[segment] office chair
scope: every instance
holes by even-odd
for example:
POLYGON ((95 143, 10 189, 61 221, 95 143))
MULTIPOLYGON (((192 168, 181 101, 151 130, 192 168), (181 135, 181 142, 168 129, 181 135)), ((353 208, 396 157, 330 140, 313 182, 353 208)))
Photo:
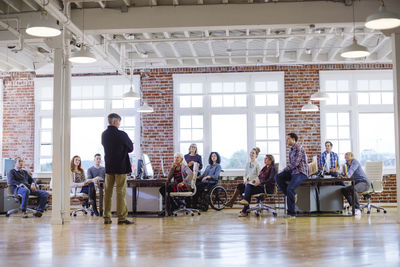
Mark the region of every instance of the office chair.
MULTIPOLYGON (((20 207, 22 200, 22 196, 19 194, 14 194, 10 185, 8 185, 7 190, 7 197, 10 198, 14 199, 15 201, 19 203, 19 207, 8 211, 7 210, 6 217, 9 217, 11 214, 18 213, 18 210, 19 212, 21 208, 20 207)), ((27 208, 26 212, 31 212, 33 213, 37 211, 35 209, 27 208)), ((29 195, 29 199, 33 199, 38 199, 38 197, 33 195, 29 195)), ((28 199, 28 204, 29 202, 29 200, 28 199)))
MULTIPOLYGON (((253 207, 247 210, 247 213, 252 213, 250 212, 255 211, 255 214, 257 217, 265 210, 272 213, 275 218, 277 216, 275 200, 274 200, 274 204, 275 206, 273 209, 270 205, 263 204, 263 200, 267 197, 270 196, 274 198, 277 196, 277 186, 275 183, 274 190, 272 193, 267 193, 265 184, 264 187, 264 193, 257 194, 253 195, 257 200, 256 205, 253 207)), ((278 172, 279 168, 279 163, 275 163, 275 167, 276 173, 278 172)))
POLYGON ((388 212, 385 209, 381 207, 370 203, 371 198, 374 194, 383 192, 383 162, 381 161, 377 162, 373 162, 367 161, 365 167, 365 171, 366 175, 370 181, 370 188, 368 191, 361 193, 363 195, 364 199, 368 201, 366 204, 362 204, 360 205, 360 209, 362 210, 367 207, 367 214, 370 214, 371 208, 376 208, 378 213, 382 209, 384 213, 388 212))
POLYGON ((74 192, 70 194, 70 199, 76 199, 80 201, 82 205, 82 207, 78 209, 75 209, 70 212, 70 216, 77 216, 77 212, 81 212, 85 214, 90 213, 92 217, 94 213, 90 208, 89 210, 90 205, 88 199, 89 201, 89 198, 87 194, 83 193, 78 193, 77 190, 79 188, 75 187, 74 190, 74 192))
MULTIPOLYGON (((198 163, 194 163, 193 170, 193 175, 191 181, 191 187, 192 191, 184 192, 171 192, 170 195, 173 198, 177 198, 188 197, 192 198, 196 193, 197 189, 196 188, 196 182, 199 165, 198 163)), ((194 213, 198 213, 199 216, 201 214, 199 210, 197 209, 187 208, 187 206, 185 202, 184 206, 175 211, 173 211, 173 215, 176 216, 180 212, 185 212, 187 216, 190 212, 191 216, 194 216, 194 213)))

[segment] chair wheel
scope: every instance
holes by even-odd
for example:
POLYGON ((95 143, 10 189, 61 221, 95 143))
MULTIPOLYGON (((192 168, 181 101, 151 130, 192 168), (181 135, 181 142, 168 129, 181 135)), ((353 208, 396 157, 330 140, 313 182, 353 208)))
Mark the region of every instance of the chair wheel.
POLYGON ((177 215, 178 214, 174 214, 175 218, 177 215))
POLYGON ((198 211, 198 215, 201 215, 200 211, 199 213, 198 211))
POLYGON ((72 215, 75 217, 78 215, 76 213, 72 215))
POLYGON ((387 211, 386 210, 383 211, 386 215, 387 211))
POLYGON ((94 216, 94 212, 92 212, 91 211, 90 216, 94 216))
POLYGON ((255 212, 256 217, 259 217, 260 215, 261 214, 257 212, 256 214, 255 212))
POLYGON ((277 213, 275 212, 273 212, 273 216, 276 217, 277 217, 277 213))
POLYGON ((84 214, 87 215, 87 212, 85 210, 84 214))
POLYGON ((184 213, 187 215, 190 213, 186 212, 184 213))
POLYGON ((11 214, 6 214, 6 217, 9 217, 10 215, 11 214))
POLYGON ((370 214, 370 211, 367 211, 367 214, 370 214))
POLYGON ((378 214, 380 211, 378 208, 377 210, 378 214))
POLYGON ((194 216, 194 213, 192 213, 191 216, 194 216))

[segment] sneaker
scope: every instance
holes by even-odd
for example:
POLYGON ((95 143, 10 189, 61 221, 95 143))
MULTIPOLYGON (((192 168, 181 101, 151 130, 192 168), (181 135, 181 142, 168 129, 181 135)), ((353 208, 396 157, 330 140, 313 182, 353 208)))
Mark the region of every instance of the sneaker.
POLYGON ((360 209, 355 209, 355 216, 361 216, 361 214, 362 214, 360 209))
POLYGON ((28 216, 27 212, 22 212, 22 218, 28 218, 28 216))
POLYGON ((246 217, 249 215, 247 213, 241 212, 240 212, 238 216, 239 217, 246 217))
POLYGON ((37 211, 33 213, 34 216, 39 218, 42 217, 42 212, 41 211, 37 211))
POLYGON ((245 206, 249 205, 249 202, 247 200, 244 199, 240 201, 239 204, 243 205, 247 205, 245 206))
POLYGON ((105 219, 104 222, 104 224, 112 224, 112 220, 110 219, 105 219))
POLYGON ((127 225, 134 224, 134 222, 128 220, 124 220, 122 221, 118 221, 118 225, 127 224, 127 225))
POLYGON ((297 198, 298 200, 297 195, 298 194, 295 194, 295 199, 294 203, 297 204, 297 198))

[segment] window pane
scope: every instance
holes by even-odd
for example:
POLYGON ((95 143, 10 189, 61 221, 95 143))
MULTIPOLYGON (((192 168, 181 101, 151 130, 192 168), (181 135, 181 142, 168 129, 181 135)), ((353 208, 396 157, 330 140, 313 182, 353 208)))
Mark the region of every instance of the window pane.
POLYGON ((119 109, 123 108, 123 100, 112 100, 112 109, 119 109))
POLYGON ((266 94, 256 94, 258 95, 254 95, 255 99, 255 105, 258 106, 266 106, 267 104, 266 94))
POLYGON ((82 86, 82 98, 89 99, 93 98, 92 90, 92 86, 82 86))
POLYGON ((275 113, 272 113, 268 114, 268 126, 279 126, 279 114, 275 113))
POLYGON ((247 99, 246 95, 235 95, 235 103, 237 107, 243 107, 247 106, 247 99))
POLYGON ((327 105, 333 105, 337 104, 337 94, 335 93, 328 93, 328 97, 329 97, 327 101, 326 102, 327 105))
POLYGON ((201 129, 193 129, 192 132, 192 140, 202 140, 203 138, 203 130, 201 129))
POLYGON ((191 144, 190 142, 182 142, 184 143, 180 143, 180 149, 179 153, 180 152, 183 154, 187 154, 188 152, 188 150, 191 144))
POLYGON ((265 128, 256 128, 256 139, 267 139, 267 129, 265 128))
POLYGON ((82 167, 86 169, 93 165, 93 154, 98 153, 104 155, 103 150, 101 143, 101 135, 104 130, 104 117, 71 117, 71 155, 80 155, 82 162, 82 167))
POLYGON ((369 94, 367 93, 358 93, 358 104, 362 105, 369 104, 369 94))
POLYGON ((52 170, 52 159, 42 159, 42 157, 39 161, 40 167, 40 171, 43 172, 51 172, 52 170))
POLYGON ((52 154, 52 145, 41 145, 40 148, 40 155, 43 156, 51 156, 52 154))
POLYGON ((92 109, 92 100, 82 100, 82 109, 92 109))
POLYGON ((235 91, 238 92, 245 92, 247 91, 246 87, 246 83, 244 82, 236 82, 235 85, 235 91))
POLYGON ((337 113, 327 113, 326 116, 326 125, 330 125, 335 126, 338 124, 337 119, 337 113))
POLYGON ((180 107, 183 108, 187 108, 191 107, 191 96, 181 96, 179 97, 180 101, 179 100, 180 104, 180 107))
POLYGON ((347 93, 338 93, 337 96, 338 98, 337 103, 341 105, 348 105, 349 103, 349 94, 347 93))
POLYGON ((337 81, 337 90, 340 91, 348 91, 349 89, 349 82, 346 80, 341 80, 337 81))
POLYGON ((350 125, 349 118, 349 113, 345 112, 347 113, 338 113, 338 117, 339 123, 337 124, 342 125, 350 125))
POLYGON ((263 126, 267 126, 267 115, 265 114, 256 114, 256 126, 258 127, 263 126))
POLYGON ((223 97, 223 101, 224 107, 233 107, 234 105, 234 95, 224 95, 223 97))
POLYGON ((43 110, 52 110, 53 108, 53 102, 51 101, 41 101, 40 104, 40 109, 43 110))
POLYGON ((196 115, 192 116, 192 128, 203 128, 203 116, 201 115, 196 115))
POLYGON ((264 152, 268 151, 267 146, 267 142, 265 141, 259 141, 257 142, 256 143, 256 147, 260 148, 260 151, 264 151, 264 152))
POLYGON ((382 90, 385 91, 393 91, 393 81, 391 80, 382 80, 382 90))
POLYGON ((121 98, 123 94, 124 90, 124 87, 121 85, 113 85, 112 88, 112 96, 117 98, 121 98))
POLYGON ((232 82, 224 82, 223 85, 223 92, 226 93, 230 93, 234 92, 234 83, 232 82))
POLYGON ((104 98, 104 86, 102 85, 95 85, 97 86, 93 86, 93 97, 96 98, 104 98))
POLYGON ((44 129, 51 129, 52 127, 52 118, 42 118, 41 121, 41 128, 44 129))
POLYGON ((370 93, 370 104, 381 104, 381 93, 370 93))
POLYGON ((340 127, 339 128, 339 138, 344 139, 350 138, 350 131, 348 126, 342 126, 340 127))
POLYGON ((122 118, 123 127, 124 126, 135 126, 136 122, 135 121, 135 117, 133 116, 126 116, 122 118))
POLYGON ((134 108, 135 106, 135 100, 131 99, 124 99, 123 102, 123 108, 134 108))
POLYGON ((212 150, 219 152, 222 158, 221 164, 223 169, 238 168, 244 168, 248 158, 247 153, 247 116, 244 114, 239 114, 237 115, 212 115, 211 120, 212 138, 212 150))
POLYGON ((203 91, 203 84, 201 83, 193 83, 192 86, 192 92, 190 93, 195 94, 201 94, 203 91))
POLYGON ((40 142, 43 143, 51 143, 52 141, 52 132, 48 131, 42 131, 41 134, 40 142))
POLYGON ((78 100, 74 100, 72 101, 71 102, 71 109, 74 110, 81 109, 82 101, 78 100))
POLYGON ((327 127, 326 137, 329 139, 336 139, 338 137, 337 134, 337 128, 335 127, 327 127))
POLYGON ((270 91, 278 91, 278 82, 276 81, 268 81, 267 84, 267 90, 270 91))
POLYGON ((264 82, 255 82, 254 85, 254 90, 257 91, 265 91, 266 89, 266 83, 264 82))
POLYGON ((192 107, 202 107, 203 105, 203 97, 201 96, 192 96, 192 107))
POLYGON ((128 135, 131 140, 134 141, 135 137, 135 129, 123 129, 128 135))
POLYGON ((191 117, 189 116, 180 116, 180 128, 191 128, 191 117))
POLYGON ((181 129, 180 132, 180 140, 186 141, 187 140, 191 140, 192 138, 191 134, 191 130, 189 129, 181 129))
POLYGON ((104 109, 104 100, 93 100, 93 108, 96 109, 104 109))
POLYGON ((326 86, 326 91, 336 91, 336 81, 334 80, 327 80, 325 84, 326 86))
POLYGON ((80 86, 72 86, 71 89, 71 98, 74 99, 81 99, 82 97, 82 92, 80 91, 82 91, 80 86))
POLYGON ((369 83, 369 90, 374 91, 381 91, 380 80, 370 80, 369 83))
POLYGON ((222 107, 222 95, 212 95, 211 98, 211 106, 214 107, 222 107))
POLYGON ((268 130, 268 139, 279 139, 279 128, 275 127, 269 127, 268 130))
POLYGON ((279 153, 279 141, 271 141, 269 142, 268 143, 268 153, 272 154, 277 153, 279 153))
POLYGON ((191 84, 189 83, 182 83, 181 82, 180 87, 179 93, 184 94, 190 94, 191 92, 191 84))
POLYGON ((41 88, 40 89, 40 99, 51 99, 53 95, 53 88, 51 87, 43 87, 41 88))
POLYGON ((393 102, 393 93, 389 92, 391 93, 385 93, 387 92, 383 93, 382 94, 382 104, 391 104, 392 106, 393 102))
POLYGON ((222 83, 211 83, 211 92, 216 93, 221 93, 222 91, 222 83))
POLYGON ((382 113, 376 114, 370 113, 372 114, 359 114, 359 126, 360 154, 361 156, 360 161, 363 166, 367 160, 374 161, 383 161, 386 168, 395 168, 395 160, 394 117, 394 113, 382 113))
POLYGON ((357 83, 357 90, 361 90, 363 91, 368 90, 368 80, 358 80, 357 83))
POLYGON ((267 105, 270 106, 277 106, 279 103, 278 98, 278 94, 268 94, 267 97, 267 105))

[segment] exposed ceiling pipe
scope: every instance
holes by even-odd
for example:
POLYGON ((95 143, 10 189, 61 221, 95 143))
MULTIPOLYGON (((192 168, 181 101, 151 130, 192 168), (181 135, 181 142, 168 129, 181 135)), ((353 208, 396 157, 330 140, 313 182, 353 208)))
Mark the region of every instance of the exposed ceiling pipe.
MULTIPOLYGON (((129 79, 125 71, 116 59, 110 56, 106 52, 103 48, 98 46, 96 40, 93 36, 89 35, 85 35, 80 28, 71 21, 71 19, 64 14, 59 6, 54 0, 50 0, 43 6, 42 0, 35 0, 39 5, 43 7, 46 11, 63 25, 73 34, 83 40, 84 39, 87 44, 99 55, 106 61, 110 64, 121 74, 125 76, 129 79)), ((70 2, 68 0, 68 5, 70 2)))
POLYGON ((1 19, 0 22, 0 26, 5 29, 9 31, 18 38, 18 44, 19 42, 18 48, 15 48, 11 50, 14 52, 18 52, 23 50, 23 36, 20 32, 20 27, 19 29, 20 22, 18 18, 7 18, 5 19, 1 19), (5 22, 3 21, 16 21, 17 27, 17 29, 15 29, 5 22))

